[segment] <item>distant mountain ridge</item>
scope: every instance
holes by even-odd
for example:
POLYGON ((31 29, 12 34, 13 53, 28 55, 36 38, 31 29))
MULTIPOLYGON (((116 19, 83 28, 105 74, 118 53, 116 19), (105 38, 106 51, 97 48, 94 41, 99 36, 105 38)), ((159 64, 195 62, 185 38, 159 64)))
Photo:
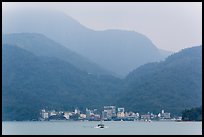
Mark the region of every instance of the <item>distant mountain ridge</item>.
POLYGON ((16 45, 17 46, 33 53, 38 56, 53 57, 66 61, 69 63, 73 64, 75 66, 79 69, 88 73, 91 73, 97 75, 114 75, 114 73, 104 69, 88 59, 70 50, 58 43, 48 38, 42 34, 34 33, 15 33, 13 34, 4 34, 3 37, 3 43, 6 44, 16 45))
POLYGON ((3 20, 2 25, 3 33, 20 33, 24 32, 39 33, 43 34, 48 37, 68 48, 83 56, 88 58, 107 70, 111 71, 116 73, 122 77, 126 76, 129 72, 138 67, 146 63, 160 60, 166 57, 172 53, 166 52, 161 53, 159 49, 145 36, 139 33, 133 31, 115 30, 95 31, 85 27, 70 17, 64 14, 59 12, 40 10, 32 10, 24 12, 26 11, 20 11, 10 12, 12 13, 7 12, 3 14, 3 20))

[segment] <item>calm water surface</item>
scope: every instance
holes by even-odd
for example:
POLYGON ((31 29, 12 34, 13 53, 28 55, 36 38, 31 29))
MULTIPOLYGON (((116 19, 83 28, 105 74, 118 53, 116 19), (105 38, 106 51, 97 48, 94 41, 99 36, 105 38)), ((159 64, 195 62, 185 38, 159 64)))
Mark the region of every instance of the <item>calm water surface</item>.
POLYGON ((140 135, 163 135, 161 134, 168 135, 202 135, 202 122, 150 122, 146 122, 124 121, 123 122, 117 121, 108 121, 102 122, 105 124, 106 128, 102 129, 98 128, 95 128, 99 122, 93 121, 92 122, 88 121, 39 121, 41 122, 38 121, 34 122, 2 122, 2 133, 3 135, 10 134, 21 134, 28 135, 26 134, 33 135, 81 135, 79 134, 86 135, 135 135, 133 134, 140 135))

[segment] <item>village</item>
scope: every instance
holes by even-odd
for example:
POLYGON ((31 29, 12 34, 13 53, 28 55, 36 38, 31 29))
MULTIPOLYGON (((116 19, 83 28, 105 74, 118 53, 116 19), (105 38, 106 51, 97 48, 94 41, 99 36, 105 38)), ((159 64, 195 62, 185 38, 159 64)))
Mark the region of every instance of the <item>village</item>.
POLYGON ((164 110, 161 110, 161 113, 155 114, 148 112, 145 114, 140 114, 136 112, 127 112, 126 113, 125 108, 117 108, 116 110, 116 106, 105 106, 104 105, 103 110, 101 113, 98 109, 90 109, 86 108, 85 113, 83 113, 77 108, 74 109, 74 111, 62 111, 48 110, 42 109, 40 113, 40 117, 39 120, 42 121, 64 120, 71 120, 78 121, 76 120, 87 121, 101 121, 99 120, 108 121, 150 121, 154 120, 156 121, 160 120, 167 121, 181 121, 182 117, 178 116, 179 117, 171 117, 171 114, 168 112, 164 112, 164 110))

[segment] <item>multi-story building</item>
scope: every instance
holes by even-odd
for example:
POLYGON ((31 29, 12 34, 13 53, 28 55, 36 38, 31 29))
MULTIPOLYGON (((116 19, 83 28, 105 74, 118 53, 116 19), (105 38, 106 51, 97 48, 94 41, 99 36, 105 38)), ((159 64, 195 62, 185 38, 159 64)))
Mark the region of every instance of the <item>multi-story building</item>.
POLYGON ((108 119, 107 111, 102 111, 102 119, 105 119, 103 120, 108 119))
POLYGON ((109 119, 116 116, 116 107, 114 106, 104 106, 104 112, 108 113, 107 114, 107 118, 109 119))
POLYGON ((162 110, 161 117, 163 119, 170 119, 171 117, 170 118, 170 113, 164 112, 164 110, 162 110))
POLYGON ((124 108, 118 108, 117 111, 117 116, 118 118, 122 118, 126 116, 125 115, 124 108))
POLYGON ((42 109, 41 112, 41 116, 44 120, 49 118, 49 113, 44 110, 46 109, 42 109))
POLYGON ((170 119, 171 117, 170 118, 170 113, 164 113, 163 116, 164 119, 170 119))

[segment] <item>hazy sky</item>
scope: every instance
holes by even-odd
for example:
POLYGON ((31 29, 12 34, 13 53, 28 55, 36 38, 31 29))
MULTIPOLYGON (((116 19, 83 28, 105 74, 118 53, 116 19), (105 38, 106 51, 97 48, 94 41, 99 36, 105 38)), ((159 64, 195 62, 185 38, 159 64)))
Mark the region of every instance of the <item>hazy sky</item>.
POLYGON ((68 15, 79 21, 79 22, 87 27, 95 30, 118 29, 129 30, 133 30, 143 34, 150 38, 155 45, 159 48, 172 51, 177 51, 183 48, 200 45, 202 44, 202 2, 163 2, 165 3, 157 2, 126 2, 128 3, 120 2, 80 2, 40 2, 20 2, 7 2, 2 4, 3 12, 7 10, 26 9, 34 8, 37 9, 39 8, 56 10, 64 12, 68 15))

